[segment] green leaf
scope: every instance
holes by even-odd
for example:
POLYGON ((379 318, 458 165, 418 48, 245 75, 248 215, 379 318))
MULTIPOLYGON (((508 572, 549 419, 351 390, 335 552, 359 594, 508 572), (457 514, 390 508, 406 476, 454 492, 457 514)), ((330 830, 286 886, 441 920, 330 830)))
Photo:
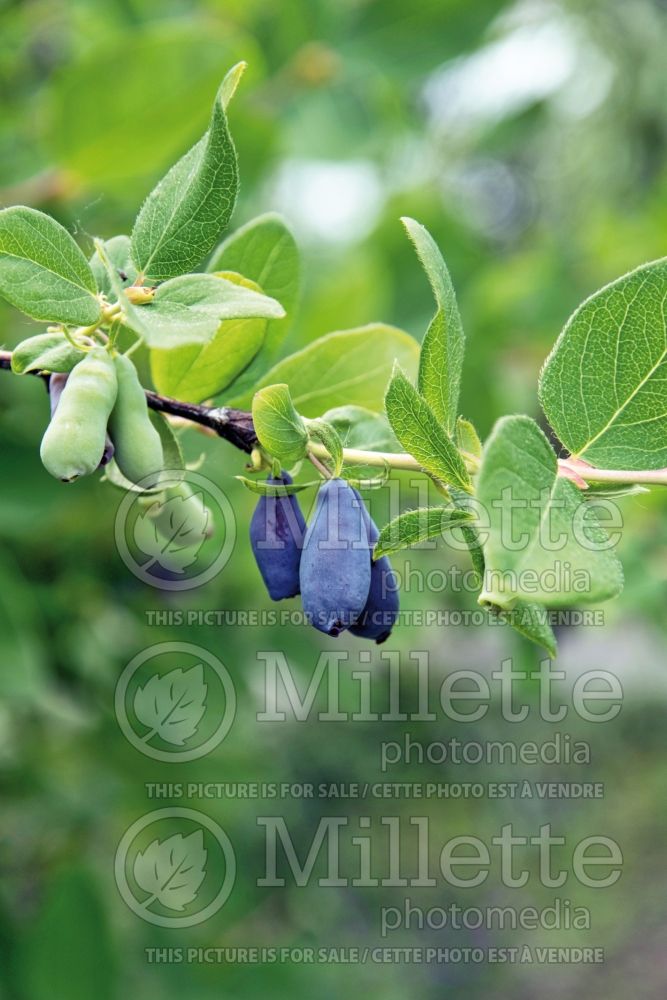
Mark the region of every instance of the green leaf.
POLYGON ((67 373, 83 358, 83 352, 74 347, 71 343, 63 334, 55 333, 47 333, 34 336, 23 341, 13 349, 11 361, 12 371, 17 374, 24 374, 36 371, 67 373))
POLYGON ((165 415, 153 410, 149 410, 149 418, 159 434, 163 449, 164 469, 172 473, 185 470, 185 462, 181 445, 165 415))
POLYGON ((384 526, 381 530, 373 554, 374 559, 394 554, 402 549, 432 538, 443 537, 444 532, 450 528, 459 526, 473 519, 471 514, 463 511, 442 507, 427 507, 404 512, 384 526))
POLYGON ((118 981, 113 945, 104 902, 97 885, 83 868, 69 867, 58 872, 48 886, 45 898, 20 947, 18 957, 21 967, 22 996, 29 1000, 90 1000, 91 996, 103 1000, 112 1000, 117 997, 118 981))
POLYGON ((133 259, 147 282, 159 282, 192 271, 212 249, 231 218, 238 190, 238 170, 235 148, 228 129, 226 107, 245 68, 245 63, 239 63, 229 71, 218 92, 214 105, 208 131, 197 144, 176 163, 146 199, 135 222, 131 238, 133 259))
POLYGON ((245 486, 248 490, 254 494, 267 497, 271 497, 290 496, 310 488, 316 487, 320 487, 321 483, 320 479, 303 483, 279 484, 271 484, 264 480, 251 479, 238 474, 235 478, 245 486))
POLYGON ((27 315, 37 320, 87 326, 95 323, 101 318, 101 306, 96 296, 97 290, 94 276, 83 253, 66 229, 48 215, 30 208, 19 206, 0 210, 0 295, 27 315))
POLYGON ((435 297, 437 309, 422 343, 418 382, 419 391, 427 401, 435 415, 450 435, 454 434, 465 345, 463 328, 450 275, 438 247, 429 232, 412 218, 403 218, 402 222, 415 247, 435 297))
POLYGON ((191 274, 172 279, 158 286, 153 299, 149 304, 131 307, 125 318, 126 324, 143 336, 149 347, 170 349, 189 343, 209 343, 215 336, 223 320, 279 317, 285 314, 280 303, 258 292, 229 280, 208 274, 191 274))
POLYGON ((319 442, 324 445, 333 463, 332 470, 333 477, 339 477, 343 463, 343 448, 342 443, 338 434, 334 427, 321 418, 307 420, 306 423, 309 439, 319 442))
MULTIPOLYGON (((115 268, 120 282, 123 287, 127 287, 133 283, 137 275, 136 268, 131 259, 130 238, 125 235, 120 235, 102 243, 110 265, 115 268)), ((98 288, 110 298, 116 294, 110 279, 107 268, 96 250, 90 259, 90 267, 95 277, 98 288)))
POLYGON ((295 405, 304 416, 315 417, 332 408, 347 404, 363 405, 371 410, 382 411, 384 392, 396 360, 410 373, 415 372, 418 364, 419 348, 415 340, 401 330, 381 323, 362 327, 328 334, 279 362, 260 381, 259 388, 280 381, 288 384, 295 405))
POLYGON ((469 477, 461 455, 449 438, 425 399, 421 397, 400 367, 396 366, 385 399, 386 412, 393 431, 404 449, 414 456, 423 468, 444 485, 452 484, 469 493, 472 489, 469 477))
POLYGON ((170 350, 151 350, 151 374, 157 391, 188 402, 199 403, 218 394, 230 384, 256 354, 263 342, 267 323, 262 319, 226 320, 219 325, 213 339, 206 344, 190 344, 170 350))
MULTIPOLYGON (((150 359, 153 382, 159 392, 189 402, 198 403, 219 393, 233 382, 255 356, 261 347, 265 337, 267 323, 266 319, 240 319, 221 322, 209 343, 189 344, 169 350, 152 349, 150 359)), ((232 283, 262 293, 256 284, 238 275, 228 275, 232 283)))
POLYGON ((380 475, 373 477, 358 477, 359 466, 355 465, 348 467, 344 467, 341 473, 341 477, 358 490, 370 490, 384 488, 390 477, 390 469, 388 464, 380 475))
POLYGON ((290 465, 304 458, 307 450, 308 434, 305 424, 293 404, 288 386, 284 384, 277 384, 262 389, 256 393, 253 399, 252 412, 255 432, 260 443, 268 452, 286 465, 290 465))
POLYGON ((348 405, 333 408, 323 413, 323 418, 335 428, 346 448, 385 452, 397 452, 401 450, 384 414, 375 413, 361 406, 348 405))
POLYGON ((156 486, 149 489, 143 489, 130 481, 123 475, 113 457, 104 467, 103 474, 101 478, 101 482, 107 483, 125 492, 131 492, 147 496, 155 496, 161 494, 163 489, 159 482, 156 486))
POLYGON ((480 458, 482 453, 482 444, 475 428, 471 422, 459 416, 456 422, 456 441, 457 445, 461 451, 466 452, 476 458, 480 458))
POLYGON ((480 601, 511 610, 517 598, 550 606, 602 601, 617 595, 622 588, 622 570, 614 552, 608 547, 608 537, 596 518, 594 509, 582 499, 579 489, 559 475, 556 457, 546 437, 531 417, 511 416, 498 421, 485 447, 478 483, 478 498, 484 507, 490 525, 484 551, 486 564, 484 586, 480 601))
POLYGON ((112 297, 116 299, 121 311, 122 321, 128 329, 145 337, 144 326, 140 309, 131 302, 126 294, 126 287, 114 263, 109 256, 106 243, 98 238, 94 238, 94 244, 96 253, 105 270, 112 297))
POLYGON ((548 613, 544 606, 534 603, 522 601, 518 601, 510 611, 503 611, 497 616, 504 621, 526 638, 535 643, 544 647, 553 659, 557 654, 557 641, 548 619, 548 613))
MULTIPOLYGON (((484 581, 485 562, 481 539, 476 525, 464 524, 461 527, 461 533, 469 551, 472 565, 476 578, 476 584, 480 590, 484 581)), ((456 509, 469 513, 476 513, 472 509, 470 494, 455 487, 449 487, 448 492, 456 509)))
POLYGON ((229 271, 237 272, 254 281, 268 295, 277 299, 285 308, 286 318, 268 321, 261 349, 250 365, 237 379, 233 387, 234 394, 233 405, 246 407, 251 402, 248 392, 275 361, 289 328, 298 298, 300 278, 300 263, 298 250, 293 234, 279 214, 269 213, 253 220, 229 236, 216 250, 207 268, 208 272, 229 271))
POLYGON ((542 371, 540 381, 540 399, 547 418, 565 447, 575 456, 595 465, 627 470, 664 468, 667 463, 667 258, 643 266, 598 291, 577 309, 564 328, 542 371))

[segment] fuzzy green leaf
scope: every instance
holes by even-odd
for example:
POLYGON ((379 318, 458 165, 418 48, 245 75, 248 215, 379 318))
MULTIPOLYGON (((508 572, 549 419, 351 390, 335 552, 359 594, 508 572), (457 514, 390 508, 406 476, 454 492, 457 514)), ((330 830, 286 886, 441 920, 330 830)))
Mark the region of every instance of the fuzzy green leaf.
POLYGON ((459 416, 456 422, 456 433, 455 437, 457 445, 461 451, 466 452, 476 458, 480 458, 482 453, 482 444, 474 426, 470 421, 459 416))
POLYGON ((405 450, 415 457, 422 467, 444 485, 453 484, 469 494, 472 489, 469 476, 460 453, 449 438, 425 399, 416 390, 400 367, 396 366, 386 394, 385 403, 388 419, 397 438, 405 450))
POLYGON ((120 275, 117 267, 111 259, 109 255, 106 243, 98 238, 94 238, 94 244, 96 253, 105 270, 112 297, 116 300, 120 308, 122 321, 127 328, 141 336, 150 344, 150 337, 143 321, 141 309, 132 303, 126 295, 126 286, 120 275))
POLYGON ((229 386, 257 353, 263 343, 267 322, 263 319, 238 319, 221 322, 209 343, 186 344, 172 350, 151 350, 151 374, 157 391, 187 402, 198 403, 215 396, 229 386))
POLYGON ((164 462, 164 469, 173 475, 185 469, 185 462, 181 445, 165 415, 153 410, 149 410, 149 418, 158 432, 162 443, 164 462))
POLYGON ((577 309, 564 328, 541 373, 540 398, 545 414, 561 441, 573 455, 595 465, 627 470, 664 468, 667 464, 667 258, 645 265, 613 282, 593 295, 577 309))
POLYGON ((553 659, 557 656, 557 640, 548 619, 548 613, 544 606, 534 603, 522 601, 518 601, 510 611, 503 611, 499 613, 499 617, 526 638, 535 643, 544 647, 553 659))
POLYGON ((354 405, 346 405, 330 409, 323 414, 323 419, 336 428, 345 448, 384 452, 397 452, 401 450, 384 414, 375 413, 363 407, 354 405))
POLYGON ((387 483, 389 479, 390 470, 388 465, 379 476, 358 476, 359 466, 354 466, 344 467, 341 473, 341 477, 358 490, 371 490, 383 488, 387 483))
MULTIPOLYGON (((206 343, 189 344, 169 350, 151 350, 151 374, 156 388, 159 392, 189 402, 198 403, 219 393, 233 382, 257 354, 263 343, 267 326, 266 319, 245 319, 227 320, 220 323, 212 339, 206 343)), ((238 275, 229 275, 229 281, 262 294, 257 285, 238 275)))
POLYGON ((34 336, 23 341, 13 350, 11 361, 12 371, 17 374, 25 374, 36 371, 67 373, 84 357, 83 352, 74 347, 63 334, 53 333, 47 333, 34 336))
POLYGON ((384 526, 381 530, 373 554, 374 559, 394 554, 402 549, 432 538, 443 537, 445 531, 450 528, 460 526, 472 520, 472 515, 463 511, 442 507, 427 507, 404 512, 384 526))
POLYGON ((159 286, 152 301, 146 305, 132 307, 125 317, 126 324, 142 335, 149 346, 168 349, 191 343, 206 344, 214 338, 222 321, 227 320, 281 317, 285 313, 281 305, 272 298, 232 281, 208 274, 191 274, 172 279, 159 286))
POLYGON ((286 465, 292 465, 305 457, 308 443, 308 433, 304 422, 293 405, 288 386, 283 383, 266 387, 256 393, 253 399, 252 412, 255 431, 260 444, 272 455, 286 465))
POLYGON ((238 169, 235 148, 228 128, 226 108, 246 65, 240 62, 226 76, 216 97, 208 131, 197 144, 177 162, 147 197, 135 222, 131 239, 133 260, 147 282, 159 282, 194 270, 213 247, 230 220, 238 190, 238 169))
POLYGON ((314 341, 303 349, 278 362, 260 381, 260 387, 278 382, 288 383, 295 406, 304 416, 315 417, 332 408, 348 404, 362 405, 371 410, 382 411, 384 393, 395 359, 411 373, 416 371, 419 353, 419 347, 414 339, 399 329, 380 323, 328 334, 314 341))
POLYGON ((331 459, 333 467, 332 472, 334 477, 339 477, 343 463, 343 448, 341 440, 335 428, 325 420, 319 418, 306 421, 309 438, 322 444, 326 449, 331 459))
MULTIPOLYGON (((102 242, 109 264, 115 268, 120 282, 123 287, 127 287, 133 283, 137 275, 136 268, 131 258, 130 238, 125 235, 119 235, 107 241, 102 242)), ((109 299, 115 296, 115 289, 112 285, 107 268, 97 250, 90 259, 90 266, 100 291, 105 293, 109 299)))
POLYGON ((265 293, 277 299, 285 308, 286 318, 268 321, 262 348, 248 367, 236 380, 232 388, 234 394, 233 405, 246 407, 250 401, 249 391, 253 389, 259 379, 275 361, 290 325, 297 302, 300 280, 300 263, 298 249, 292 232, 278 214, 270 213, 253 220, 229 236, 215 252, 207 268, 209 272, 234 271, 257 283, 265 293))
POLYGON ((95 323, 102 317, 95 278, 83 253, 66 229, 48 215, 31 208, 17 206, 0 211, 0 295, 21 311, 36 320, 87 326, 95 323))
POLYGON ((572 483, 559 476, 556 457, 547 439, 534 421, 528 417, 512 416, 499 420, 485 446, 478 484, 478 498, 485 508, 490 527, 485 545, 485 578, 480 603, 490 603, 511 611, 517 598, 550 606, 603 601, 617 595, 622 588, 622 571, 616 556, 608 546, 608 537, 596 518, 595 512, 572 483))
MULTIPOLYGON (((477 526, 473 524, 462 524, 461 529, 461 534, 468 548, 472 565, 476 578, 476 584, 481 591, 485 569, 485 563, 482 543, 477 526)), ((448 492, 456 509, 470 513, 472 512, 472 503, 470 494, 450 485, 448 492)))
POLYGON ((105 466, 103 475, 101 481, 109 484, 125 492, 131 492, 148 496, 157 496, 162 492, 162 488, 159 484, 149 489, 144 489, 135 485, 123 475, 113 457, 105 466))
POLYGON ((421 225, 411 218, 403 218, 402 221, 413 243, 430 284, 436 301, 437 309, 422 343, 418 381, 419 392, 423 395, 435 415, 451 436, 454 432, 457 412, 465 345, 463 328, 450 275, 437 245, 428 231, 421 225))
POLYGON ((266 497, 273 497, 288 496, 296 494, 310 488, 318 487, 322 484, 320 479, 303 483, 277 484, 272 484, 264 480, 251 479, 242 475, 238 475, 234 477, 247 489, 254 494, 266 497))

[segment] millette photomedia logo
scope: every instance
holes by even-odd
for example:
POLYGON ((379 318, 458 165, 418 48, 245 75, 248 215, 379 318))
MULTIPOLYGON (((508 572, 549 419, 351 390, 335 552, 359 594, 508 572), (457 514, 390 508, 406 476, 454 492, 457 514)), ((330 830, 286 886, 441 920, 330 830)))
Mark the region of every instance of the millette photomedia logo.
POLYGON ((156 760, 175 762, 189 761, 205 756, 224 740, 233 724, 236 708, 236 693, 230 674, 219 659, 203 648, 189 643, 173 641, 155 644, 137 654, 127 665, 118 679, 115 694, 115 713, 121 730, 130 743, 143 754, 156 760))
POLYGON ((148 923, 167 928, 186 928, 202 923, 222 908, 232 891, 236 873, 235 853, 228 836, 216 822, 198 811, 185 808, 171 807, 150 812, 134 822, 123 835, 116 851, 114 870, 116 884, 124 901, 135 914, 148 923))

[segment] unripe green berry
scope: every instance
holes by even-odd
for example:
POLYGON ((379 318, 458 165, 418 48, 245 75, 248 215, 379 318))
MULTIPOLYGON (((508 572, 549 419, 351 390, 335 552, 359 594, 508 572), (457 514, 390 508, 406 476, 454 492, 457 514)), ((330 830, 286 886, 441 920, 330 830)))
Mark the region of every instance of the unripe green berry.
POLYGON ((164 465, 163 451, 160 436, 150 420, 145 393, 140 383, 135 366, 130 359, 119 354, 114 360, 118 384, 117 399, 109 420, 109 432, 115 448, 114 458, 122 474, 132 483, 140 483, 145 489, 156 485, 164 465))
POLYGON ((107 351, 102 347, 90 350, 72 370, 63 388, 55 411, 42 440, 40 454, 44 467, 56 478, 68 482, 95 471, 101 463, 105 448, 107 422, 117 396, 117 381, 114 363, 107 351))

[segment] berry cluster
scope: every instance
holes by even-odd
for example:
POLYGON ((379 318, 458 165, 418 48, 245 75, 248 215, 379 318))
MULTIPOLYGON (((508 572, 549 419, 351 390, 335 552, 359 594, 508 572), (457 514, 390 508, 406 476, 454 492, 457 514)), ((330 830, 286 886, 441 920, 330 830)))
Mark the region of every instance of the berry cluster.
MULTIPOLYGON (((337 637, 345 629, 357 636, 381 643, 388 638, 399 611, 397 580, 387 556, 373 561, 372 554, 379 533, 357 490, 342 478, 332 478, 321 485, 312 519, 307 527, 295 495, 262 496, 258 503, 250 525, 251 546, 259 569, 272 599, 280 600, 301 594, 304 612, 310 624, 326 634, 337 637)), ((291 479, 284 471, 279 478, 268 479, 272 485, 290 485, 291 479)))

